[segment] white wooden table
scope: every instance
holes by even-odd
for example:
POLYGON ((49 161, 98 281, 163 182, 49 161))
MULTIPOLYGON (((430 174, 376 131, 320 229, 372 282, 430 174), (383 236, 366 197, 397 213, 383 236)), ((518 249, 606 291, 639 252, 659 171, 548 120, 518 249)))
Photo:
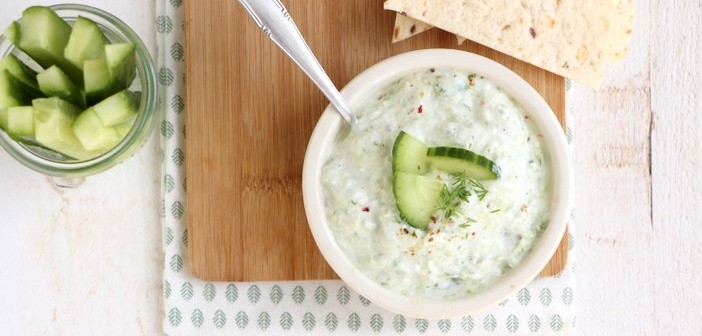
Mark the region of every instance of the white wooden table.
MULTIPOLYGON (((597 92, 577 86, 576 132, 577 240, 577 281, 578 331, 583 335, 702 335, 702 142, 702 2, 694 0, 679 1, 639 0, 635 33, 627 60, 611 66, 605 86, 597 92)), ((0 151, 0 335, 161 335, 161 235, 158 208, 160 187, 159 142, 155 134, 142 150, 127 162, 103 174, 89 178, 77 189, 57 189, 51 180, 24 168, 0 151)), ((141 0, 115 1, 81 1, 107 10, 126 20, 155 51, 154 2, 141 0)), ((0 16, 0 27, 19 16, 27 1, 5 1, 0 16)), ((57 1, 31 1, 31 4, 49 4, 57 1)))

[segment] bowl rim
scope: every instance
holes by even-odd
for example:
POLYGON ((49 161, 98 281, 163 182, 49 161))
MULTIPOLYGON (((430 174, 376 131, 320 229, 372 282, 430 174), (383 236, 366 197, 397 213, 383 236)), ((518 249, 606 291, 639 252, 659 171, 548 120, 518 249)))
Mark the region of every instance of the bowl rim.
POLYGON ((541 133, 546 150, 552 164, 552 188, 551 213, 549 224, 522 262, 494 283, 478 292, 466 297, 443 299, 410 298, 393 292, 370 279, 350 261, 336 243, 333 233, 326 222, 320 176, 329 149, 339 132, 348 126, 331 105, 327 106, 314 129, 309 141, 304 160, 302 181, 303 201, 310 229, 317 246, 327 262, 348 286, 382 308, 411 317, 433 319, 452 318, 480 312, 510 297, 537 277, 549 261, 558 247, 565 232, 572 199, 572 168, 564 132, 557 118, 541 95, 522 78, 501 64, 479 55, 454 49, 422 49, 408 52, 387 58, 365 70, 348 83, 340 92, 352 108, 369 95, 404 75, 432 68, 450 68, 462 71, 469 71, 486 77, 519 102, 541 133))

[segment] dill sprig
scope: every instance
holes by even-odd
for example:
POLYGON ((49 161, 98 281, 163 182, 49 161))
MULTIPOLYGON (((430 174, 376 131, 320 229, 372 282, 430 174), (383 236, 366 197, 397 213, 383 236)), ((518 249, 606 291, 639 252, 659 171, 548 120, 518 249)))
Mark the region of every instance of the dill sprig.
POLYGON ((444 211, 444 217, 448 219, 459 213, 461 201, 468 201, 468 197, 470 197, 471 193, 466 184, 466 178, 465 174, 451 174, 453 180, 450 188, 446 185, 444 185, 440 194, 440 198, 439 209, 444 211))
POLYGON ((475 192, 478 197, 478 199, 482 201, 485 197, 488 192, 488 191, 483 184, 473 179, 469 179, 469 183, 473 188, 474 193, 475 192))
MULTIPOLYGON (((461 173, 451 174, 452 181, 450 186, 445 184, 442 188, 440 195, 439 210, 443 210, 444 218, 448 219, 461 213, 460 208, 461 202, 469 202, 469 197, 475 194, 481 202, 488 192, 485 186, 481 183, 473 179, 468 178, 465 174, 461 173)), ((477 222, 468 216, 467 221, 468 223, 477 222)))

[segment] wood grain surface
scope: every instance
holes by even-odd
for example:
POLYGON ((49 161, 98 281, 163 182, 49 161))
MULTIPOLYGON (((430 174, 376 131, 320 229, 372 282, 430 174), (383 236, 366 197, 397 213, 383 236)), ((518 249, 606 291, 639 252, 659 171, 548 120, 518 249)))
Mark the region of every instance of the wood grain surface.
MULTIPOLYGON (((190 270, 201 279, 235 281, 327 279, 337 277, 321 256, 308 229, 301 196, 301 172, 307 141, 318 118, 328 102, 297 67, 262 34, 236 2, 231 0, 185 1, 187 127, 186 152, 188 249, 190 270)), ((395 14, 383 10, 380 0, 332 1, 287 0, 285 4, 305 38, 334 83, 340 88, 367 67, 392 55, 423 48, 458 48, 454 36, 435 29, 398 44, 390 44, 395 14)), ((542 94, 560 119, 564 123, 565 91, 563 78, 474 43, 467 42, 459 48, 492 58, 519 73, 542 94)), ((547 277, 561 271, 567 257, 565 238, 556 254, 542 274, 547 277)))

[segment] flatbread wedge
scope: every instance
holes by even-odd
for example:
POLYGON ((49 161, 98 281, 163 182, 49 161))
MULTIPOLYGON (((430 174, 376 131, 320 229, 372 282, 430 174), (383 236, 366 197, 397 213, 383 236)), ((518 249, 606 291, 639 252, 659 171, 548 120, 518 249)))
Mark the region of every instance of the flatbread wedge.
POLYGON ((405 15, 401 13, 397 13, 394 26, 392 39, 392 43, 396 43, 416 35, 433 28, 433 26, 414 19, 410 18, 405 15))
POLYGON ((635 5, 634 0, 619 0, 616 5, 616 16, 614 22, 611 39, 610 40, 610 59, 617 61, 622 59, 627 55, 629 43, 632 34, 635 21, 635 5))
POLYGON ((584 1, 562 0, 532 0, 496 2, 492 0, 387 0, 384 8, 395 11, 463 37, 510 55, 550 71, 570 78, 595 88, 599 87, 604 74, 604 67, 610 56, 610 50, 616 49, 609 43, 616 40, 611 38, 616 13, 615 8, 619 0, 602 0, 584 1))

